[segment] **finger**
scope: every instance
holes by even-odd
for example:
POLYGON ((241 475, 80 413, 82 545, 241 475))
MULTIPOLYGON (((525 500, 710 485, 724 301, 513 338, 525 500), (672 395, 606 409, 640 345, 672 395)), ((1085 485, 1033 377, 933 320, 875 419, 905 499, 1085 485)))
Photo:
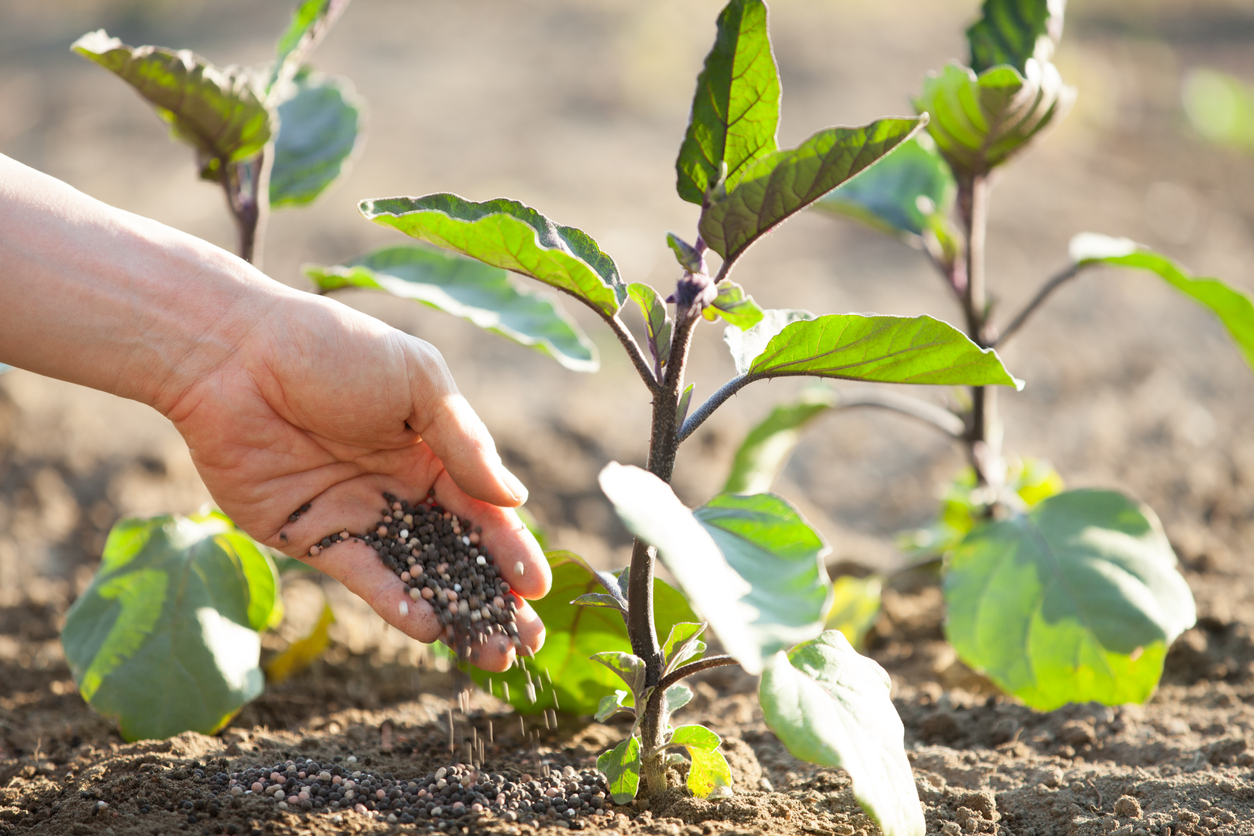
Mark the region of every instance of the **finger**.
POLYGON ((538 542, 513 509, 495 506, 466 495, 446 471, 435 480, 435 499, 445 508, 470 524, 481 528, 481 546, 495 564, 503 579, 521 596, 533 599, 543 597, 549 590, 552 578, 548 563, 538 542))
MULTIPOLYGON (((315 556, 304 559, 308 564, 338 580, 348 589, 362 599, 384 620, 409 636, 425 643, 452 638, 440 625, 433 608, 424 598, 412 599, 408 585, 380 562, 375 551, 360 540, 348 540, 333 544, 315 556)), ((517 649, 512 639, 499 632, 473 645, 470 650, 470 662, 485 670, 495 672, 507 670, 516 659, 517 649)), ((515 595, 515 616, 519 642, 524 655, 533 655, 544 645, 545 629, 537 613, 524 599, 515 595)))
POLYGON ((442 356, 429 343, 412 338, 407 344, 410 351, 414 412, 407 423, 440 459, 455 482, 469 495, 497 506, 517 506, 526 501, 527 491, 520 481, 504 467, 489 432, 465 398, 458 392, 442 356))

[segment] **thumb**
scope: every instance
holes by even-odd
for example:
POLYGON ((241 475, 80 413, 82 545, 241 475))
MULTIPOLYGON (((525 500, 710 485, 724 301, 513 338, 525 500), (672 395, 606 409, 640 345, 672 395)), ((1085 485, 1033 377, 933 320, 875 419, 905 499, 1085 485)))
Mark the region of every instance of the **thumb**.
POLYGON ((527 500, 527 490, 517 478, 505 468, 486 426, 458 390, 442 357, 428 342, 414 339, 410 346, 418 348, 416 362, 411 365, 411 389, 414 402, 413 412, 408 423, 441 461, 445 470, 461 490, 472 497, 497 506, 516 507, 527 500))

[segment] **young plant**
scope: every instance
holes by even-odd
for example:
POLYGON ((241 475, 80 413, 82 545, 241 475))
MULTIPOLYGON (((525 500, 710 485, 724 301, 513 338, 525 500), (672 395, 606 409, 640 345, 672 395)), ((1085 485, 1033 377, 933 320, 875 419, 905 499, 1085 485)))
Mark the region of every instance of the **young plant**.
MULTIPOLYGON (((791 453, 800 429, 824 411, 859 405, 893 409, 930 424, 964 447, 971 466, 948 489, 939 522, 911 545, 926 555, 944 555, 945 632, 961 660, 1034 708, 1051 709, 1069 702, 1097 701, 1109 704, 1146 701, 1159 681, 1168 645, 1195 622, 1195 605, 1160 523, 1148 507, 1120 493, 1098 490, 1064 491, 1061 478, 1045 465, 1005 455, 995 389, 976 385, 955 411, 908 398, 888 399, 875 392, 810 394, 805 402, 777 409, 742 445, 728 484, 768 487, 791 453)), ((1216 314, 1249 364, 1254 365, 1254 305, 1249 294, 1211 278, 1196 278, 1167 258, 1127 240, 1086 233, 1072 238, 1069 265, 1044 283, 1030 301, 1003 326, 996 322, 983 259, 991 188, 1000 170, 1064 116, 1074 96, 1049 60, 1062 29, 1063 4, 1049 0, 985 0, 980 19, 967 30, 971 66, 954 63, 927 78, 914 108, 930 117, 927 129, 866 175, 819 200, 817 208, 861 220, 925 252, 964 311, 966 334, 980 347, 1002 349, 1054 291, 1082 272, 1104 264, 1148 271, 1216 314)), ((852 589, 843 611, 864 613, 877 607, 878 584, 852 589)))
MULTIPOLYGON (((822 631, 832 593, 823 565, 824 541, 786 500, 768 493, 722 493, 694 510, 684 506, 669 487, 678 446, 728 398, 755 381, 790 375, 878 382, 977 386, 1018 385, 991 348, 979 346, 957 329, 931 317, 816 315, 800 310, 763 310, 729 277, 736 263, 771 229, 890 154, 926 125, 927 117, 882 119, 860 128, 826 128, 791 150, 776 147, 780 86, 762 0, 731 0, 718 17, 716 42, 697 81, 690 123, 677 159, 678 195, 701 208, 693 241, 668 236, 682 274, 670 293, 622 279, 614 261, 587 235, 508 198, 476 203, 449 193, 367 200, 360 207, 364 216, 419 240, 540 281, 585 303, 617 335, 653 404, 646 469, 611 463, 600 474, 600 485, 635 539, 630 566, 616 574, 593 571, 574 555, 553 553, 555 591, 537 609, 548 625, 548 641, 536 660, 557 676, 547 699, 569 711, 595 711, 602 719, 623 710, 634 717, 628 738, 598 759, 619 804, 643 790, 655 796, 670 786, 669 766, 688 754, 688 788, 702 797, 730 791, 730 772, 717 735, 699 725, 672 726, 672 713, 692 698, 685 677, 733 663, 761 679, 760 698, 768 723, 796 756, 850 771, 856 795, 888 834, 923 834, 924 824, 885 673, 835 631, 822 631), (693 332, 702 322, 722 319, 737 373, 689 415, 693 386, 684 379, 693 332), (657 558, 662 559, 701 620, 683 618, 678 605, 656 606, 670 593, 653 578, 657 558), (589 649, 593 660, 618 687, 566 666, 589 649), (645 351, 621 317, 629 299, 642 313, 645 351), (706 629, 716 634, 726 654, 704 657, 706 629), (585 640, 585 623, 594 623, 609 647, 585 640)), ((425 280, 441 256, 420 245, 388 248, 341 267, 311 267, 307 274, 325 290, 352 284, 392 289, 407 281, 413 295, 429 300, 458 286, 441 274, 425 280)), ((519 707, 540 703, 530 670, 506 674, 502 693, 519 707)))

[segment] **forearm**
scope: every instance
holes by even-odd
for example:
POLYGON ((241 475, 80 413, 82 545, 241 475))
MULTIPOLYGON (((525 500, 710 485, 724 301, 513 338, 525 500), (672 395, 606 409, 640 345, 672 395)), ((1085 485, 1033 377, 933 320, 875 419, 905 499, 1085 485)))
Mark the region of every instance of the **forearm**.
POLYGON ((276 304, 298 292, 270 280, 242 260, 195 237, 98 201, 0 154, 0 362, 141 401, 167 414, 186 387, 227 360, 240 340, 276 304))

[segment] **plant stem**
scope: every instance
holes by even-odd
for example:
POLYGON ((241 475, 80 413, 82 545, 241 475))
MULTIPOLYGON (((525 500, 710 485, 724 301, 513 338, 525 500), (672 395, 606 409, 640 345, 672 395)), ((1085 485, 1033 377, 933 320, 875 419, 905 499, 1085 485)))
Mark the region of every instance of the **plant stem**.
POLYGON ((229 208, 236 224, 239 238, 237 255, 255 266, 261 266, 265 228, 269 210, 268 199, 270 164, 270 157, 264 149, 253 159, 235 163, 220 159, 220 182, 225 192, 229 208))
MULTIPOLYGON (((684 306, 677 308, 669 360, 661 386, 654 390, 652 427, 647 469, 665 482, 670 483, 679 444, 677 408, 694 327, 700 316, 699 310, 684 306)), ((664 660, 654 625, 653 586, 656 550, 637 539, 633 547, 628 594, 628 630, 634 654, 646 663, 646 686, 656 686, 661 679, 664 660)), ((662 755, 663 731, 661 720, 662 694, 656 690, 642 709, 640 729, 643 750, 649 754, 642 765, 650 793, 661 793, 666 787, 666 772, 662 755)))
POLYGON ((657 691, 663 694, 670 687, 691 675, 719 667, 738 664, 734 658, 728 655, 718 655, 703 659, 681 666, 665 676, 658 684, 657 691))
POLYGON ((1043 303, 1052 292, 1075 276, 1089 264, 1073 264, 1049 279, 1031 300, 992 343, 994 347, 1000 346, 1022 327, 1030 317, 1043 303))
MULTIPOLYGON (((988 218, 989 184, 986 174, 960 178, 958 199, 966 238, 966 260, 967 286, 963 299, 968 335, 981 349, 989 346, 987 330, 988 304, 985 280, 985 246, 988 218)), ((1000 484, 1002 475, 998 472, 1001 450, 1001 429, 997 416, 996 391, 991 387, 971 386, 972 408, 967 437, 968 455, 980 485, 1000 484)))
POLYGON ((616 316, 602 316, 618 338, 639 374, 652 393, 657 394, 660 384, 651 365, 634 337, 621 320, 616 316))

